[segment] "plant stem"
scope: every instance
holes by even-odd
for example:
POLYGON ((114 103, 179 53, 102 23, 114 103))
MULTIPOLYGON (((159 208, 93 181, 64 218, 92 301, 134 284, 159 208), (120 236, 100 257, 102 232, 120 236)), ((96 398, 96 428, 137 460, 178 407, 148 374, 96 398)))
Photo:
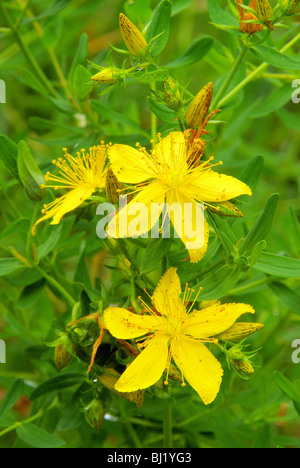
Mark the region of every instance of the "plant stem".
POLYGON ((48 284, 52 286, 65 300, 66 303, 73 309, 76 304, 76 302, 70 294, 52 277, 45 272, 44 272, 42 268, 37 265, 35 265, 35 267, 39 272, 46 280, 48 284))
MULTIPOLYGON (((155 142, 156 142, 157 136, 157 118, 155 114, 151 111, 151 139, 155 142)), ((154 81, 150 86, 151 89, 154 93, 156 90, 156 84, 154 81)))
POLYGON ((61 97, 59 95, 47 78, 34 57, 31 53, 28 47, 24 41, 18 29, 14 24, 10 16, 7 12, 4 5, 0 2, 0 10, 5 18, 22 52, 30 64, 32 69, 37 77, 43 84, 49 93, 57 98, 61 97))
POLYGON ((164 448, 172 448, 172 408, 170 403, 166 402, 164 406, 164 417, 163 428, 164 444, 164 448))
POLYGON ((44 411, 41 409, 34 415, 26 420, 22 421, 19 421, 1 431, 0 433, 0 437, 1 437, 7 433, 12 431, 24 424, 29 423, 37 419, 42 416, 44 411))
POLYGON ((212 103, 212 109, 215 109, 219 107, 219 102, 224 94, 226 93, 234 77, 234 76, 238 69, 248 49, 248 44, 244 43, 241 50, 234 63, 232 68, 225 81, 218 92, 212 103))
POLYGON ((134 428, 128 418, 121 402, 120 401, 119 407, 122 419, 122 421, 124 424, 126 431, 134 444, 135 448, 143 448, 142 444, 134 428))
MULTIPOLYGON (((266 63, 263 63, 258 67, 247 77, 228 94, 218 103, 219 107, 221 107, 236 94, 242 89, 251 81, 262 72, 269 66, 269 63, 264 62, 266 63)), ((280 53, 283 53, 295 44, 300 38, 300 33, 296 36, 287 44, 280 50, 280 53)))

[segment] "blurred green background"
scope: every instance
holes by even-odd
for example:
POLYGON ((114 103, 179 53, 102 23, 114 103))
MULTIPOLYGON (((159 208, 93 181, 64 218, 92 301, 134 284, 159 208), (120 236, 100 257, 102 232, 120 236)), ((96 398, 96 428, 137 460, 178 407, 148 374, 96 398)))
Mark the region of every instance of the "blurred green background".
MULTIPOLYGON (((4 18, 0 18, 0 78, 6 82, 6 104, 0 104, 0 132, 15 142, 26 140, 43 172, 49 169, 51 160, 62 155, 62 147, 79 148, 97 144, 101 138, 114 137, 115 141, 135 142, 136 135, 129 126, 100 117, 96 125, 86 101, 78 112, 71 109, 63 88, 84 33, 89 39, 88 59, 104 67, 109 44, 123 48, 118 25, 119 12, 124 11, 124 2, 117 0, 64 1, 32 0, 29 9, 34 19, 27 14, 22 20, 21 36, 47 77, 59 91, 57 96, 48 96, 32 78, 26 60, 14 38, 6 34, 4 18)), ((292 342, 300 336, 300 287, 298 278, 285 281, 296 294, 296 302, 292 303, 274 294, 265 284, 247 292, 237 290, 228 296, 230 300, 249 303, 257 310, 256 320, 265 324, 265 330, 250 341, 255 349, 263 345, 255 376, 248 382, 225 374, 224 400, 209 408, 199 407, 198 399, 180 388, 174 394, 175 445, 179 447, 239 447, 260 445, 273 446, 299 446, 300 425, 298 416, 291 402, 274 382, 273 371, 280 370, 293 381, 299 378, 300 365, 292 364, 292 342)), ((252 226, 270 194, 279 193, 281 198, 272 229, 267 238, 267 251, 299 259, 300 245, 291 216, 291 207, 299 218, 300 210, 299 187, 300 165, 300 105, 292 102, 292 82, 300 73, 276 69, 270 65, 265 74, 252 82, 217 117, 223 123, 211 125, 207 153, 224 162, 223 171, 238 178, 252 158, 262 154, 264 163, 256 189, 247 207, 247 222, 252 226)), ((42 282, 34 291, 24 292, 28 278, 15 276, 0 279, 0 338, 7 341, 7 365, 0 365, 0 399, 14 377, 25 378, 27 396, 35 385, 56 374, 52 349, 45 347, 45 339, 50 332, 52 322, 66 311, 42 282)), ((169 42, 160 59, 160 65, 168 64, 184 52, 198 35, 207 34, 215 39, 213 47, 201 62, 176 70, 178 81, 195 95, 209 80, 216 84, 230 69, 239 46, 239 36, 217 28, 211 22, 205 0, 175 0, 169 42)), ((100 436, 87 426, 81 414, 67 404, 74 396, 69 388, 61 397, 61 408, 49 412, 43 419, 41 427, 57 434, 71 447, 91 446, 98 447, 130 446, 124 429, 112 419, 105 422, 100 436)), ((126 88, 118 87, 99 98, 99 88, 94 87, 90 95, 149 131, 152 116, 147 101, 148 85, 129 83, 126 88)), ((24 202, 23 190, 0 161, 0 232, 16 217, 30 217, 33 207, 32 201, 24 202)), ((132 418, 151 418, 151 424, 138 426, 150 448, 159 442, 155 422, 160 423, 163 400, 150 399, 141 411, 126 402, 125 409, 132 418)), ((61 266, 71 274, 77 261, 77 250, 66 242, 69 258, 61 257, 61 266)), ((277 28, 269 37, 267 43, 271 46, 286 43, 286 29, 277 28)), ((31 404, 25 397, 10 417, 12 422, 21 416, 29 414, 31 404)), ((0 446, 24 446, 12 431, 0 441, 0 446)), ((90 266, 93 276, 105 274, 91 256, 90 266)), ((11 233, 4 243, 22 247, 22 237, 14 238, 11 233)), ((260 61, 247 54, 248 70, 254 70, 260 61)), ((10 2, 11 14, 25 2, 21 0, 10 2)), ((124 57, 112 52, 112 59, 121 67, 124 57)), ((299 20, 298 16, 287 21, 294 28, 299 20)), ((75 362, 71 372, 85 369, 75 362)), ((242 79, 246 70, 242 67, 236 80, 242 79)), ((297 45, 294 50, 300 59, 300 49, 297 45)), ((91 245, 90 254, 95 255, 95 245, 91 245)), ((249 273, 248 282, 253 279, 249 273)))

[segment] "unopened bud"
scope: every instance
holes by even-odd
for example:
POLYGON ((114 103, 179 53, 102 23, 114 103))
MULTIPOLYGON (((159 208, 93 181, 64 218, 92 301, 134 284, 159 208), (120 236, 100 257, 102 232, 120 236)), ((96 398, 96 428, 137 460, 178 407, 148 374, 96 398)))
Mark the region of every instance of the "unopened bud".
POLYGON ((104 69, 95 75, 91 78, 92 80, 98 83, 109 84, 113 84, 117 82, 118 80, 118 75, 115 70, 114 70, 110 68, 106 68, 104 69))
POLYGON ((121 185, 111 169, 110 168, 107 170, 106 181, 106 192, 107 198, 110 203, 116 204, 119 202, 120 190, 122 189, 122 185, 121 185))
POLYGON ((68 352, 66 349, 64 344, 63 343, 55 347, 55 361, 57 369, 60 370, 66 367, 69 363, 72 357, 68 352))
POLYGON ((92 427, 98 431, 101 429, 104 418, 104 414, 105 414, 103 406, 100 400, 94 399, 89 405, 86 409, 85 416, 86 422, 92 427))
POLYGON ((168 80, 163 83, 163 87, 165 98, 166 103, 168 107, 172 109, 177 110, 178 108, 181 104, 181 96, 177 86, 176 85, 171 77, 169 77, 168 80))
POLYGON ((240 372, 247 375, 251 375, 254 373, 254 369, 252 365, 248 362, 241 360, 234 360, 230 362, 232 363, 231 364, 238 373, 240 373, 240 372))
POLYGON ((269 0, 257 0, 257 5, 256 7, 257 15, 260 21, 264 23, 269 23, 272 19, 273 15, 273 11, 271 6, 269 2, 269 0))
POLYGON ((286 15, 290 15, 294 13, 299 4, 299 0, 283 0, 281 7, 282 12, 286 15))
POLYGON ((204 123, 208 113, 211 103, 213 92, 213 83, 210 82, 198 93, 189 105, 185 114, 185 118, 188 128, 195 129, 200 127, 204 123))
POLYGON ((119 19, 120 29, 122 37, 129 51, 132 55, 137 56, 141 54, 145 49, 147 47, 147 43, 144 37, 140 31, 125 15, 121 13, 119 19))
POLYGON ((224 341, 234 342, 235 341, 242 340, 254 333, 260 330, 264 327, 264 325, 259 323, 237 322, 230 328, 224 332, 217 336, 218 339, 224 341))
POLYGON ((119 379, 121 375, 114 369, 107 368, 105 373, 104 373, 98 377, 99 381, 107 388, 115 394, 127 400, 136 404, 138 408, 142 407, 144 399, 144 395, 145 391, 143 390, 139 390, 132 392, 119 392, 115 389, 115 385, 119 379))

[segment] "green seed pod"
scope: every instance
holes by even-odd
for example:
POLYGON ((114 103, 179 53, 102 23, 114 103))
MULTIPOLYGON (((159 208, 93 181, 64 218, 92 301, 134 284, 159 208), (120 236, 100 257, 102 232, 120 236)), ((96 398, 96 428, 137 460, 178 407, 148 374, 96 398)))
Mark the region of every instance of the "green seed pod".
POLYGON ((248 362, 241 360, 233 360, 232 362, 231 360, 231 365, 234 367, 237 372, 242 372, 242 373, 247 375, 251 375, 254 373, 254 369, 252 365, 248 362))
POLYGON ((66 367, 70 361, 72 357, 68 352, 66 349, 64 344, 63 343, 55 347, 55 361, 57 369, 60 370, 66 367))
POLYGON ((86 422, 92 427, 98 431, 101 429, 104 418, 105 411, 104 410, 102 402, 96 399, 94 399, 89 405, 86 409, 85 416, 86 422))

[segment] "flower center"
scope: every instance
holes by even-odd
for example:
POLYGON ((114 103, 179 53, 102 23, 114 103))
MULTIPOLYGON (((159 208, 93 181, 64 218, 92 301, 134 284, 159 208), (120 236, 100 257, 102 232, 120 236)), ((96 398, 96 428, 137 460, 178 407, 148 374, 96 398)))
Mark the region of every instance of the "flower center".
POLYGON ((168 323, 168 333, 173 337, 177 336, 181 331, 182 322, 177 320, 169 320, 168 323))

